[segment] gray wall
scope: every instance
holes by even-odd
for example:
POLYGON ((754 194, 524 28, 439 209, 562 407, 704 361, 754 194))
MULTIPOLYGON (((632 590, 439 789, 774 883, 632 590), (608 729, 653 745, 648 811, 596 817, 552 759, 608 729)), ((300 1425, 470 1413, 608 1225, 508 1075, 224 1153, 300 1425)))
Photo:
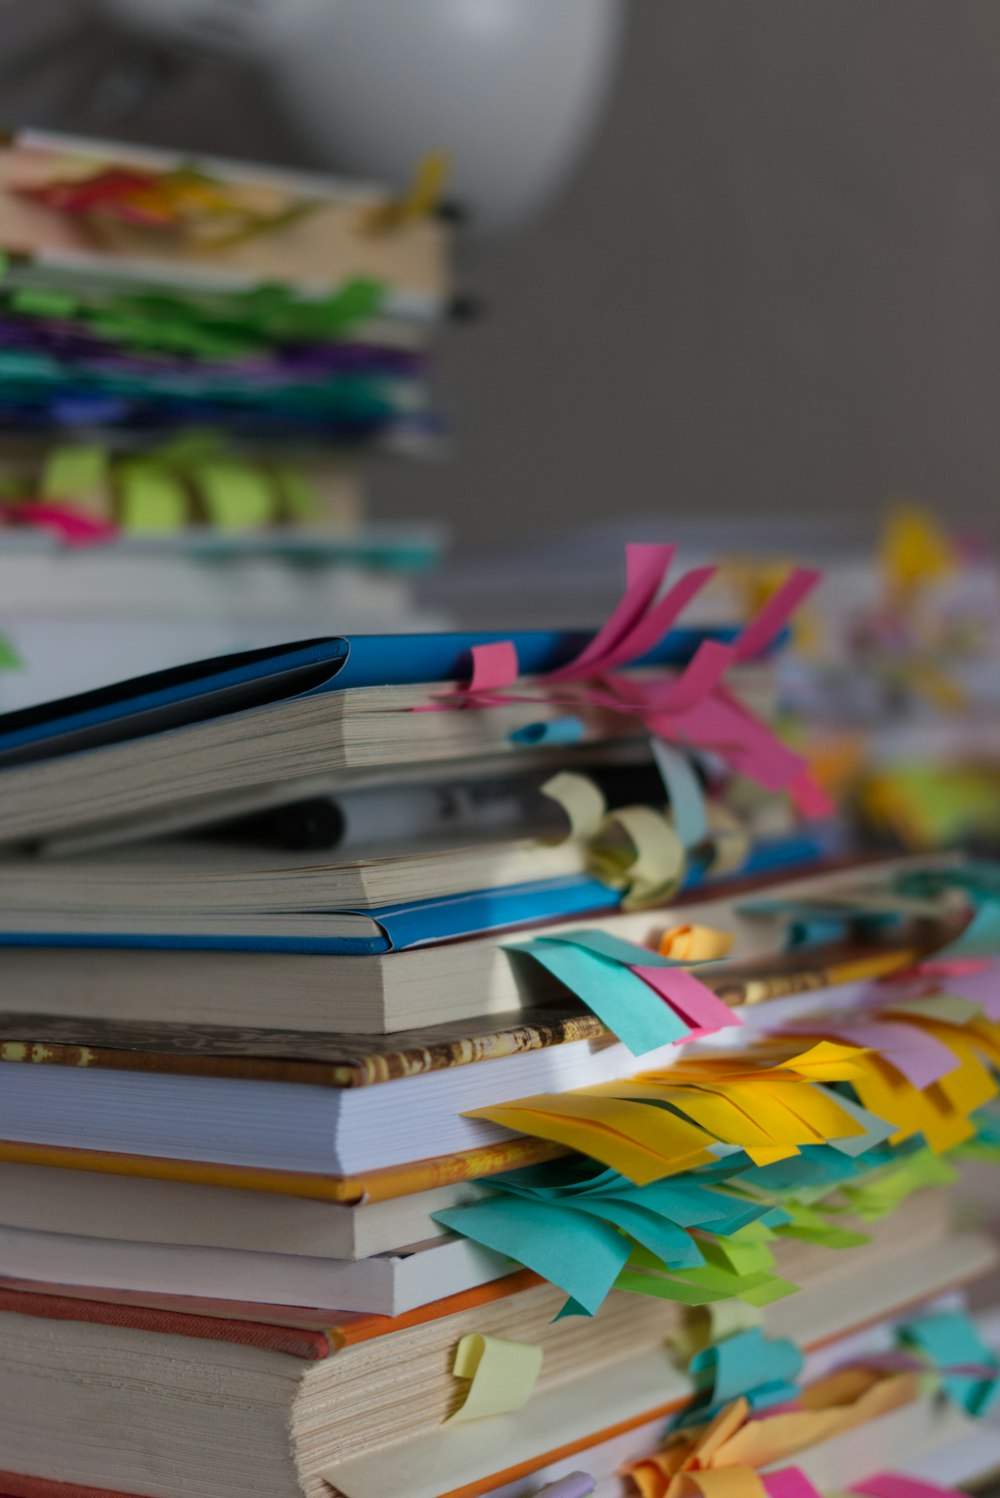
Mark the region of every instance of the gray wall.
MULTIPOLYGON (((376 477, 376 502, 382 514, 430 513, 450 520, 466 543, 506 538, 535 525, 650 511, 700 518, 764 512, 871 520, 884 499, 903 492, 931 500, 956 523, 997 533, 1000 478, 1000 4, 986 0, 633 0, 623 71, 609 116, 575 182, 542 220, 517 237, 463 250, 462 281, 489 304, 484 322, 448 333, 441 351, 439 391, 456 429, 455 457, 443 466, 388 465, 376 477)), ((204 68, 129 130, 146 138, 291 160, 300 152, 245 85, 204 68)), ((58 120, 94 129, 91 118, 58 120)))

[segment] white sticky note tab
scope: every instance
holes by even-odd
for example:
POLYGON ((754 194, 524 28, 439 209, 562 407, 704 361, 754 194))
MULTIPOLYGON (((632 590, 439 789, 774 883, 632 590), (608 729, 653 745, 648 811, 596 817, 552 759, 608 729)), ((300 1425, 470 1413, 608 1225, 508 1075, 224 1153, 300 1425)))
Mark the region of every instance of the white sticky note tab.
POLYGON ((452 1424, 522 1409, 531 1396, 542 1366, 543 1351, 539 1346, 480 1334, 467 1334, 458 1342, 453 1368, 455 1377, 472 1380, 465 1401, 444 1423, 452 1424))

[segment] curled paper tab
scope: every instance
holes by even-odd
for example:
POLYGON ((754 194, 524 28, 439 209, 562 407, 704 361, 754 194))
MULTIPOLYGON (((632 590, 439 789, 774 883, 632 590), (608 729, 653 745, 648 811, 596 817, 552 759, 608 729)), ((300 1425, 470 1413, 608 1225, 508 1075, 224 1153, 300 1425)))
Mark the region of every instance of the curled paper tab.
POLYGON ((659 953, 677 962, 689 962, 711 961, 727 957, 734 943, 734 934, 699 924, 686 924, 672 927, 661 935, 659 942, 659 953))
POLYGON ((526 1404, 535 1386, 542 1366, 543 1350, 535 1345, 479 1334, 467 1334, 458 1342, 453 1367, 455 1377, 471 1380, 465 1402, 443 1423, 452 1424, 518 1410, 526 1404))
POLYGON ((595 831, 605 814, 606 804, 603 794, 595 783, 585 776, 564 770, 552 777, 541 786, 542 793, 559 804, 567 816, 571 836, 585 838, 595 831))
POLYGON ((676 832, 663 815, 646 806, 634 806, 617 809, 607 815, 591 839, 587 866, 592 875, 614 888, 626 890, 622 908, 631 909, 658 903, 668 897, 681 885, 686 865, 684 848, 676 832))

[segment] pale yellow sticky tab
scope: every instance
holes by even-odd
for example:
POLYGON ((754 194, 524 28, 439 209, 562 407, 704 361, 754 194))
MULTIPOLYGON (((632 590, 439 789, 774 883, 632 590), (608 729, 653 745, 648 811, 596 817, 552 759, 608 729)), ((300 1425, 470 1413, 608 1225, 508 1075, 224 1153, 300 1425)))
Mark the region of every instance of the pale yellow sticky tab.
POLYGON ((751 836, 737 816, 724 805, 709 801, 707 811, 709 838, 713 849, 711 859, 705 872, 716 878, 735 872, 743 867, 747 860, 752 844, 751 836))
POLYGON ((671 1340, 686 1364, 695 1353, 736 1333, 763 1325, 763 1310, 735 1298, 714 1302, 705 1306, 688 1308, 681 1331, 671 1340))
POLYGON ((659 902, 667 897, 680 885, 686 865, 685 850, 674 828, 662 814, 645 805, 617 809, 606 816, 590 842, 588 868, 592 875, 614 887, 628 890, 622 908, 631 909, 659 902))
POLYGON ((734 942, 733 934, 703 925, 688 924, 675 926, 663 933, 659 942, 659 953, 680 962, 694 962, 720 959, 726 957, 731 950, 734 942))
POLYGON ((453 1372, 456 1377, 471 1380, 465 1402, 443 1423, 452 1424, 518 1410, 526 1404, 531 1395, 541 1370, 543 1353, 539 1346, 480 1334, 467 1334, 461 1338, 456 1349, 453 1372))
POLYGON ((570 837, 587 838, 595 832, 606 812, 606 804, 603 794, 595 782, 588 777, 576 773, 564 771, 556 774, 541 786, 542 793, 559 804, 565 813, 570 825, 570 837))

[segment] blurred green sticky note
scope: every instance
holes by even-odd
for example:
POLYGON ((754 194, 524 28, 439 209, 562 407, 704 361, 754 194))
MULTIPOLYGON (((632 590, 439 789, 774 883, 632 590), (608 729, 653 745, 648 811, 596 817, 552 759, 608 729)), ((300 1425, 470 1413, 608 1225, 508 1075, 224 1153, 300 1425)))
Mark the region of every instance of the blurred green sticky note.
POLYGON ((110 515, 110 501, 107 454, 102 447, 91 444, 66 444, 53 449, 44 463, 40 486, 41 493, 46 499, 68 501, 95 514, 110 515))
POLYGON ((9 640, 0 635, 0 670, 9 669, 19 669, 23 667, 23 661, 9 640))
POLYGON ((12 310, 27 315, 60 318, 71 317, 76 310, 77 302, 73 295, 50 288, 40 288, 26 287, 13 293, 10 303, 12 310))
POLYGON ((184 484, 169 470, 154 462, 138 461, 122 465, 118 478, 120 521, 125 530, 134 533, 171 533, 184 528, 188 517, 188 496, 184 484))
POLYGON ((266 526, 275 519, 276 496, 269 477, 249 465, 232 462, 212 462, 198 467, 192 476, 199 490, 211 524, 223 530, 240 530, 266 526))
POLYGON ((316 520, 321 508, 318 494, 304 473, 297 469, 283 467, 274 471, 272 475, 283 517, 299 522, 316 520))

